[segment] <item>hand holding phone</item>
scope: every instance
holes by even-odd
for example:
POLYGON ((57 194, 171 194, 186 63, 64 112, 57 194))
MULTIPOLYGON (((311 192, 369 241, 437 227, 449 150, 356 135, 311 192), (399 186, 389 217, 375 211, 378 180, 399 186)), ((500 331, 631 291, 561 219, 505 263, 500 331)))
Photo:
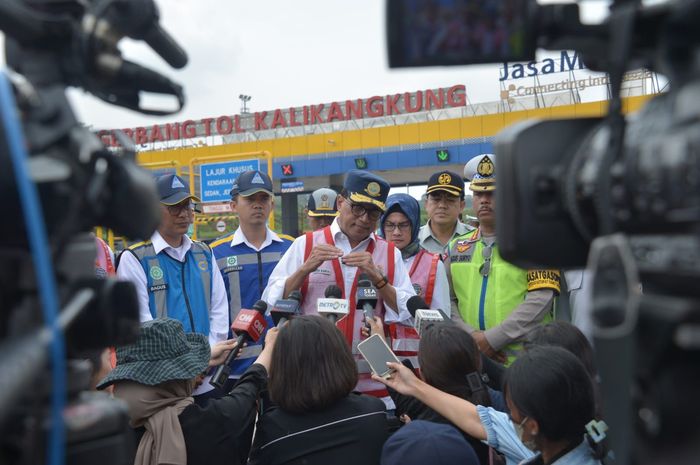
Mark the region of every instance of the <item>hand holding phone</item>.
POLYGON ((391 362, 400 363, 396 356, 389 347, 382 336, 378 334, 374 334, 358 344, 357 348, 368 363, 374 374, 384 379, 394 371, 387 366, 387 362, 391 362))

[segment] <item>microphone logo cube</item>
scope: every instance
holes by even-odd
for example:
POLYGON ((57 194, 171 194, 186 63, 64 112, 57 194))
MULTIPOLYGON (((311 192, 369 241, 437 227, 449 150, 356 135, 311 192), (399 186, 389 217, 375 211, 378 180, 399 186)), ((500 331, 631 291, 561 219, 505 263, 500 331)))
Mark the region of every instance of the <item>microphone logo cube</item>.
POLYGON ((377 289, 368 287, 358 288, 358 299, 377 299, 377 289))
POLYGON ((319 298, 317 301, 317 311, 320 313, 328 312, 329 313, 349 313, 349 306, 348 301, 344 299, 324 298, 319 298))

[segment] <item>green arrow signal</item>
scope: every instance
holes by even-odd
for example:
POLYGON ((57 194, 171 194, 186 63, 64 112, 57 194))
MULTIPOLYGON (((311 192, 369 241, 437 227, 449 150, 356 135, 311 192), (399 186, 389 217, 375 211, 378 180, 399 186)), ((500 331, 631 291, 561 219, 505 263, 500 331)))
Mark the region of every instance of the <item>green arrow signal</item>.
POLYGON ((367 160, 364 158, 359 158, 355 159, 356 168, 361 169, 366 169, 367 167, 367 160))
POLYGON ((436 152, 437 154, 438 161, 444 162, 449 160, 449 152, 446 150, 440 150, 436 152))

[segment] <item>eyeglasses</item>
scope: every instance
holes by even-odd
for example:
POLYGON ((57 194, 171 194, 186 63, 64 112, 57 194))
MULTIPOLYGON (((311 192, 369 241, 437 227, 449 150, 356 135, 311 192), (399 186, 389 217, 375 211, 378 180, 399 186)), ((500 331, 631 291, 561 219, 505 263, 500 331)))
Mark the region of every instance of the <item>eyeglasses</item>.
POLYGON ((382 213, 382 211, 378 209, 374 208, 367 208, 362 205, 349 202, 352 214, 356 217, 360 218, 366 214, 371 221, 375 221, 378 220, 382 213))
POLYGON ((482 256, 485 262, 480 266, 479 271, 482 277, 487 277, 490 272, 491 264, 492 250, 493 244, 486 246, 482 249, 482 256))
POLYGON ((396 223, 386 222, 384 225, 384 229, 389 232, 393 231, 397 229, 400 231, 406 231, 410 229, 411 227, 411 223, 409 222, 396 223))
POLYGON ((172 216, 176 216, 180 215, 180 213, 184 211, 189 214, 195 210, 195 205, 192 201, 188 200, 186 202, 182 202, 175 205, 171 205, 167 206, 168 211, 172 216))
POLYGON ((443 193, 429 193, 428 196, 430 200, 436 203, 440 203, 443 202, 450 206, 454 206, 459 202, 460 198, 456 196, 443 193))

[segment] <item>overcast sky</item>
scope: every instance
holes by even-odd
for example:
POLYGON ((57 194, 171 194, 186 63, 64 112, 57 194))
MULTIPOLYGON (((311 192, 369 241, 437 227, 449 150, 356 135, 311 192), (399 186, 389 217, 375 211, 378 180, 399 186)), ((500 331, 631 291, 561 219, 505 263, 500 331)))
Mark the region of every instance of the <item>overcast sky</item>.
MULTIPOLYGON (((187 103, 181 114, 160 118, 147 116, 107 104, 78 90, 70 93, 80 120, 97 128, 119 128, 240 113, 240 93, 253 96, 248 108, 253 111, 267 110, 424 89, 464 84, 470 102, 494 101, 499 99, 498 66, 478 66, 398 70, 388 70, 384 34, 384 0, 296 0, 292 1, 276 0, 242 1, 222 0, 169 0, 158 2, 161 8, 161 23, 189 53, 189 64, 182 70, 172 70, 143 44, 122 40, 121 50, 126 58, 165 73, 185 87, 187 103)), ((603 1, 587 6, 594 17, 606 9, 603 1)))

